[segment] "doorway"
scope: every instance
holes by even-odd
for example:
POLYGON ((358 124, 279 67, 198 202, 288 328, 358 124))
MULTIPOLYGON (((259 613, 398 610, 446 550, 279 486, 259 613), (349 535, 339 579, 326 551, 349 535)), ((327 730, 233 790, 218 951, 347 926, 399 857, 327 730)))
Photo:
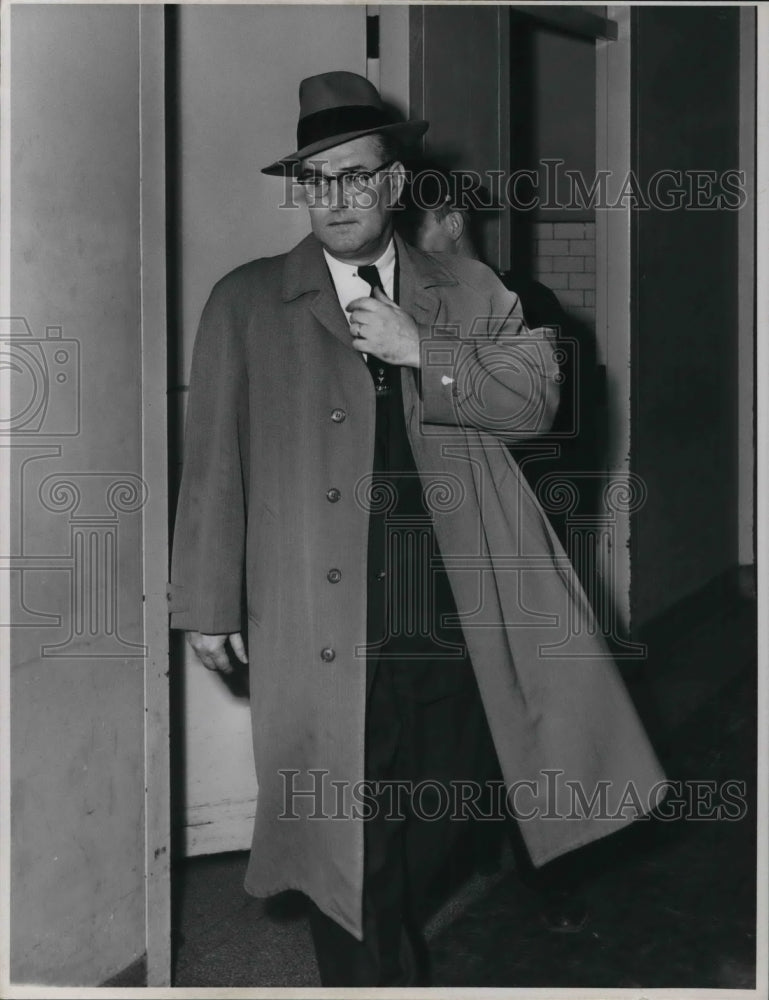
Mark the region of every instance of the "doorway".
MULTIPOLYGON (((282 181, 260 174, 260 168, 294 147, 298 80, 334 68, 366 74, 366 7, 250 6, 187 5, 166 8, 169 144, 169 321, 170 357, 172 482, 178 484, 182 455, 182 434, 189 367, 198 322, 209 291, 225 273, 246 261, 290 250, 308 230, 303 207, 284 203, 282 181)), ((241 672, 228 682, 202 668, 179 634, 174 632, 171 729, 174 781, 174 856, 187 857, 247 849, 250 845, 257 790, 254 769, 246 676, 241 672)))
MULTIPOLYGON (((183 458, 181 448, 188 372, 198 320, 210 288, 229 270, 247 260, 288 250, 307 230, 303 211, 280 206, 279 181, 261 175, 258 165, 293 147, 297 79, 333 67, 371 75, 365 23, 375 8, 348 7, 192 6, 166 8, 169 343, 171 509, 183 458)), ((395 63, 409 75, 397 85, 404 112, 432 120, 428 151, 439 153, 449 144, 462 165, 507 171, 567 149, 565 164, 589 176, 595 168, 596 104, 596 34, 606 27, 600 16, 588 25, 590 38, 562 24, 546 23, 516 8, 405 7, 382 11, 378 75, 391 82, 395 63), (487 115, 479 125, 476 110, 465 108, 476 142, 457 144, 456 108, 447 73, 452 51, 466 68, 487 115), (581 80, 566 129, 549 67, 553 60, 581 80), (535 103, 518 96, 537 93, 535 103)), ((246 677, 237 674, 230 683, 202 669, 176 632, 172 644, 172 736, 175 857, 191 857, 249 848, 256 798, 246 677)), ((562 300, 573 329, 580 328, 583 369, 595 368, 596 283, 602 279, 596 264, 594 213, 543 208, 538 214, 504 212, 487 226, 483 245, 490 263, 502 270, 521 265, 562 300)), ((596 561, 597 531, 583 520, 571 536, 581 548, 575 555, 589 577, 596 561)), ((593 504, 590 475, 580 482, 580 515, 593 504)), ((586 459, 575 457, 574 473, 585 469, 586 459)), ((587 471, 604 471, 594 455, 587 471)), ((595 426, 582 439, 596 437, 595 426)))

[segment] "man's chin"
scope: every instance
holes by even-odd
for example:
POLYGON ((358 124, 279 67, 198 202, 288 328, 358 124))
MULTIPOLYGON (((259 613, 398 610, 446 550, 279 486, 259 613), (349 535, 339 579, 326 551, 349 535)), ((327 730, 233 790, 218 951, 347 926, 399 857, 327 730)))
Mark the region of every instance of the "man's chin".
POLYGON ((323 231, 322 242, 330 251, 354 252, 362 248, 366 242, 362 237, 359 226, 355 223, 339 224, 325 227, 323 231))

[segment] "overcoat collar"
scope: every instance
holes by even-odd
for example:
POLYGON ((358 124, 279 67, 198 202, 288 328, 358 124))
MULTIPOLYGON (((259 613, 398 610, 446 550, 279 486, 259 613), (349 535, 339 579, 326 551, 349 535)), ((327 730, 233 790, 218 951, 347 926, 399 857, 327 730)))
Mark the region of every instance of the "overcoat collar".
MULTIPOLYGON (((340 305, 318 239, 310 234, 288 253, 284 264, 282 296, 287 303, 309 292, 317 292, 310 305, 310 310, 319 322, 346 345, 351 346, 349 327, 340 305)), ((439 297, 432 289, 439 286, 457 285, 456 278, 431 255, 425 254, 409 246, 396 234, 395 239, 398 255, 399 277, 399 306, 414 318, 418 325, 428 326, 435 321, 440 307, 439 297)))

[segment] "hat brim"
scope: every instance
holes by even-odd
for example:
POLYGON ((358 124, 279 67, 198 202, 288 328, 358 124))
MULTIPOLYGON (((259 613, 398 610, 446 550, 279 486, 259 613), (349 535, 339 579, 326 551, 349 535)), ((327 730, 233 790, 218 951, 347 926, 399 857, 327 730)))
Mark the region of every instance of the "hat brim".
POLYGON ((413 141, 425 133, 429 126, 429 122, 422 120, 398 123, 345 133, 327 138, 309 145, 261 169, 262 173, 270 175, 289 176, 293 175, 301 161, 313 155, 363 136, 374 134, 386 134, 405 142, 413 141))

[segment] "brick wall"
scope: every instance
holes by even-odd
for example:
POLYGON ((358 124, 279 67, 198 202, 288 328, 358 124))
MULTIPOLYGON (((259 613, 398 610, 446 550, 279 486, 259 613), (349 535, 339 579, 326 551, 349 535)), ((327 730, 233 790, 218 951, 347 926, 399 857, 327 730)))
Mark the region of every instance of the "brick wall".
POLYGON ((540 222, 534 225, 533 277, 554 291, 565 311, 587 324, 591 329, 595 329, 595 222, 546 223, 540 222))

